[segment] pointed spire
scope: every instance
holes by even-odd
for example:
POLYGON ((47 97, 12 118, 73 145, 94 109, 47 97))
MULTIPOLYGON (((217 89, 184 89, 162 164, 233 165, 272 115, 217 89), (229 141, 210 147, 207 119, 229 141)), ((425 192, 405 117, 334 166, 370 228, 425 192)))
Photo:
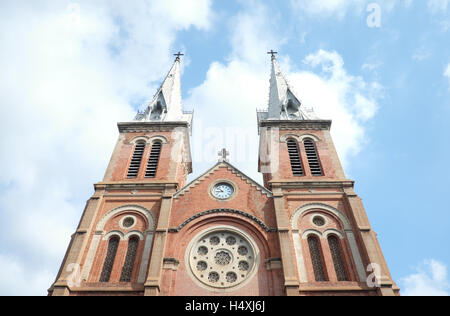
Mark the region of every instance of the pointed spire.
POLYGON ((180 65, 181 61, 179 57, 184 55, 180 53, 174 54, 176 58, 173 65, 165 79, 152 100, 147 104, 146 109, 142 112, 138 112, 135 118, 135 121, 149 121, 153 122, 176 121, 189 121, 193 118, 186 117, 189 115, 184 114, 182 108, 181 80, 180 69, 180 65))
POLYGON ((298 97, 295 94, 288 83, 281 70, 275 55, 277 53, 272 50, 267 54, 271 54, 272 69, 271 70, 270 89, 269 96, 268 119, 291 120, 300 120, 309 119, 309 115, 306 115, 302 108, 302 103, 298 97))

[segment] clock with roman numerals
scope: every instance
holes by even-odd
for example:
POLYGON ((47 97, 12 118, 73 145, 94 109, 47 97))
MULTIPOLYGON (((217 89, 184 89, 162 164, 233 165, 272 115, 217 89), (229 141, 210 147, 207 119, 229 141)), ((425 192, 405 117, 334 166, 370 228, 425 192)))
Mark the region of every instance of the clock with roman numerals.
POLYGON ((216 198, 221 200, 225 200, 230 198, 233 194, 234 192, 234 188, 231 184, 223 182, 222 182, 215 185, 212 190, 212 195, 216 198))

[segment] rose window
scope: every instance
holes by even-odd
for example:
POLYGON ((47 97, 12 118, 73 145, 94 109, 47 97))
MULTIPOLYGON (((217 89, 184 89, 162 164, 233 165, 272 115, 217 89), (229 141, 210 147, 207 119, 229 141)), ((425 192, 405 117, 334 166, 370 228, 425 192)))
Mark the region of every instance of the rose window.
POLYGON ((243 234, 233 231, 220 230, 206 233, 201 236, 191 243, 191 247, 188 251, 190 270, 197 279, 204 284, 216 288, 227 288, 235 286, 243 282, 253 275, 256 269, 256 253, 254 245, 243 234))
POLYGON ((224 251, 219 251, 221 252, 217 252, 214 258, 215 259, 215 263, 219 265, 228 265, 231 261, 231 256, 228 252, 224 251))

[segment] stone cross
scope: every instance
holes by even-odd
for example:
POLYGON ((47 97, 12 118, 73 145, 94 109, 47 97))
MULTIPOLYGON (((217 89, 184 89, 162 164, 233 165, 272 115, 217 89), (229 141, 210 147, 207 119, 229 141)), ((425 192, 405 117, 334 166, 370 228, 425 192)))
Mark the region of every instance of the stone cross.
POLYGON ((180 60, 180 56, 184 56, 184 54, 180 52, 179 52, 176 54, 173 55, 176 56, 176 60, 180 61, 178 60, 180 60))
POLYGON ((218 154, 220 158, 219 159, 220 162, 228 162, 228 159, 227 158, 229 154, 229 153, 225 148, 220 151, 219 152, 218 154))
POLYGON ((273 60, 275 58, 275 54, 277 54, 279 53, 272 50, 269 52, 266 53, 269 54, 270 54, 273 60))

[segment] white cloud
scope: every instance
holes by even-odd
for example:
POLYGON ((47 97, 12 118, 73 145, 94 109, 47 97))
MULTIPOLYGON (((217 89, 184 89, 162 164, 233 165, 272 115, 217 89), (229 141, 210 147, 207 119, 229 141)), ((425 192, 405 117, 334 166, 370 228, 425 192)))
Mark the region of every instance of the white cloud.
POLYGON ((368 82, 359 76, 353 76, 346 71, 342 57, 336 52, 320 50, 316 53, 305 57, 305 63, 315 70, 292 73, 289 75, 291 83, 298 92, 306 106, 312 106, 320 118, 333 119, 332 135, 342 162, 346 167, 350 157, 356 155, 365 143, 366 139, 364 124, 375 116, 378 108, 378 100, 382 92, 382 87, 376 82, 368 82), (316 71, 319 66, 321 71, 316 71))
POLYGON ((0 254, 0 295, 5 296, 20 296, 47 295, 46 291, 49 287, 49 280, 56 277, 54 271, 50 271, 47 269, 42 269, 34 270, 33 267, 25 267, 19 259, 4 254, 0 254))
POLYGON ((350 8, 354 8, 359 11, 362 11, 365 0, 332 0, 318 1, 296 0, 292 0, 291 2, 294 8, 299 9, 309 14, 316 15, 330 16, 335 14, 341 18, 343 17, 350 8))
POLYGON ((448 78, 449 82, 449 89, 450 87, 450 63, 449 63, 446 68, 444 72, 444 76, 448 78))
MULTIPOLYGON (((196 174, 203 172, 217 157, 216 152, 226 144, 231 154, 231 162, 243 170, 250 170, 248 174, 255 179, 262 177, 256 172, 258 145, 255 109, 267 108, 269 86, 270 66, 270 58, 261 52, 282 45, 276 41, 277 28, 270 24, 275 22, 262 7, 258 6, 251 13, 239 15, 233 23, 232 32, 233 53, 228 64, 214 63, 210 66, 206 79, 201 85, 190 91, 190 97, 185 103, 196 104, 196 124, 192 143, 194 147, 193 154, 194 161, 205 157, 205 148, 207 148, 209 161, 197 170, 196 174), (247 137, 238 137, 226 131, 240 129, 247 137), (214 127, 215 138, 211 140, 206 131, 206 126, 214 127), (227 127, 224 122, 232 126, 227 127)), ((336 52, 321 50, 306 57, 304 63, 312 69, 302 71, 292 70, 294 63, 280 53, 279 58, 283 70, 305 105, 314 107, 320 118, 333 119, 332 135, 342 161, 345 167, 350 157, 358 153, 366 141, 364 124, 375 115, 378 108, 378 99, 382 93, 382 87, 376 82, 368 82, 362 77, 351 75, 346 71, 342 57, 336 52)))
POLYGON ((450 4, 450 0, 428 0, 427 4, 429 9, 434 13, 445 13, 450 4))
MULTIPOLYGON (((41 272, 51 268, 51 278, 47 277, 44 290, 34 292, 42 295, 52 282, 84 206, 84 202, 92 192, 92 183, 101 180, 118 134, 115 123, 133 118, 134 110, 129 104, 151 96, 172 62, 171 50, 177 31, 193 27, 204 30, 209 28, 211 20, 210 0, 132 1, 79 1, 75 2, 42 0, 24 3, 0 2, 0 23, 1 31, 0 72, 0 127, 2 136, 0 142, 0 191, 1 226, 0 239, 2 250, 15 258, 14 263, 0 270, 2 274, 22 270, 31 271, 28 279, 40 281, 48 274, 41 272)), ((0 293, 7 290, 8 282, 0 282, 0 293)))
POLYGON ((390 12, 398 5, 408 8, 412 4, 412 0, 380 0, 376 1, 366 0, 326 0, 320 1, 298 0, 291 0, 291 4, 294 9, 299 10, 313 16, 317 16, 326 17, 335 16, 340 19, 344 18, 350 10, 359 14, 367 12, 368 5, 374 3, 381 6, 382 11, 390 12))
POLYGON ((440 262, 433 260, 426 260, 421 266, 416 269, 417 271, 401 280, 402 286, 402 295, 407 296, 450 296, 450 290, 447 272, 447 266, 440 262))

